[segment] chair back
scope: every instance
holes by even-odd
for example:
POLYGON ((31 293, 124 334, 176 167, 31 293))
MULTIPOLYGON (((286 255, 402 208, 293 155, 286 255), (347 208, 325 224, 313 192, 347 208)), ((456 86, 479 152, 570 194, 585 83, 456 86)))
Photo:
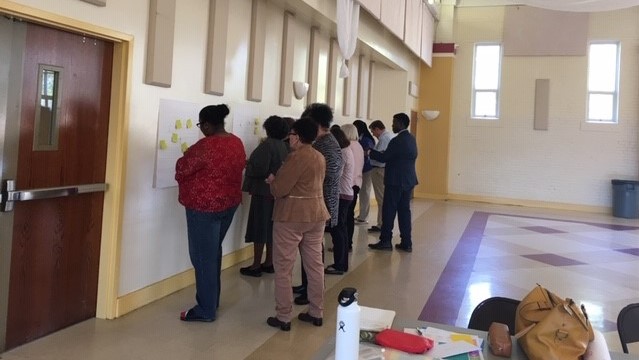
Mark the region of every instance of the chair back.
POLYGON ((489 327, 492 322, 502 323, 508 325, 510 334, 514 336, 515 330, 515 319, 517 307, 521 301, 503 297, 492 297, 487 299, 486 299, 476 306, 471 315, 468 328, 477 330, 488 331, 489 327))
POLYGON ((623 308, 620 312, 617 319, 617 328, 622 347, 624 353, 629 353, 627 344, 637 342, 639 341, 639 303, 633 303, 635 304, 630 304, 623 308))

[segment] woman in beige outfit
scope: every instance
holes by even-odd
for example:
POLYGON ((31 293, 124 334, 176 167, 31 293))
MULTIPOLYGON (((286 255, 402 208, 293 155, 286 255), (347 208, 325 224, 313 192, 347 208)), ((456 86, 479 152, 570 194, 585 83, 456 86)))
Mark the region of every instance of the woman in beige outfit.
POLYGON ((291 152, 275 176, 271 174, 266 180, 271 186, 271 192, 275 199, 273 215, 273 264, 275 271, 275 284, 276 316, 267 318, 268 325, 279 328, 284 331, 290 331, 292 313, 293 295, 291 291, 292 273, 298 250, 301 254, 304 268, 308 277, 308 296, 310 304, 307 312, 299 314, 298 319, 318 326, 322 326, 323 308, 324 273, 322 257, 322 245, 325 221, 331 217, 324 203, 322 191, 326 164, 323 155, 310 145, 317 136, 317 125, 311 118, 302 118, 294 123, 289 134, 291 152))

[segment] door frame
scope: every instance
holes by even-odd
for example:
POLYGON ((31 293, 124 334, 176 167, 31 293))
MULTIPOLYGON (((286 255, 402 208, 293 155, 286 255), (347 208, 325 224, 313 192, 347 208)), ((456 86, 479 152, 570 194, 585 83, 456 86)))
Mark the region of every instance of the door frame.
MULTIPOLYGON (((53 28, 79 33, 113 42, 114 46, 113 57, 110 114, 109 121, 105 180, 108 186, 104 196, 102 223, 96 318, 112 319, 117 316, 117 302, 119 286, 120 250, 126 169, 129 123, 129 109, 131 82, 133 36, 123 33, 16 3, 6 0, 0 0, 0 14, 6 15, 53 28)), ((6 319, 9 271, 2 271, 0 275, 0 318, 6 319)), ((6 324, 0 324, 0 352, 5 348, 6 324)), ((8 253, 4 252, 0 255, 0 262, 7 263, 11 261, 10 247, 8 253)))

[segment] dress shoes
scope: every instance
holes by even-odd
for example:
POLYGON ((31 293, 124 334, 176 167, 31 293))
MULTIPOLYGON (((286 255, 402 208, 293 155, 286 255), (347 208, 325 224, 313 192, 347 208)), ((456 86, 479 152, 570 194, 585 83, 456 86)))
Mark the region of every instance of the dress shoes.
POLYGON ((315 326, 319 326, 318 327, 323 325, 323 319, 320 317, 314 317, 312 316, 308 313, 301 313, 298 315, 298 319, 302 321, 311 323, 315 326))
POLYGON ((292 292, 295 294, 302 294, 306 293, 307 289, 308 288, 304 285, 301 285, 297 286, 293 286, 292 288, 292 292))
POLYGON ((192 309, 185 311, 181 312, 180 316, 180 320, 188 322, 212 322, 216 319, 203 317, 198 315, 192 309))
POLYGON ((267 320, 267 324, 272 327, 280 328, 280 330, 285 331, 290 331, 291 329, 291 323, 289 322, 284 322, 280 320, 275 317, 268 317, 267 320))
POLYGON ((366 231, 371 232, 381 232, 381 228, 377 226, 373 226, 371 227, 366 231))
POLYGON ((334 275, 343 275, 344 273, 344 271, 340 270, 335 267, 335 265, 331 265, 327 267, 326 267, 324 271, 325 274, 334 275))
POLYGON ((261 277, 262 275, 262 271, 260 267, 256 268, 253 268, 249 266, 248 267, 244 267, 240 268, 240 273, 243 275, 255 277, 261 277))
POLYGON ((407 246, 400 244, 396 244, 395 247, 395 249, 406 252, 410 253, 412 252, 412 248, 411 246, 407 246))
POLYGON ((380 241, 380 242, 374 244, 370 244, 367 246, 371 249, 375 250, 388 251, 392 251, 392 245, 389 243, 384 243, 380 241))
POLYGON ((262 264, 261 264, 260 268, 262 272, 267 273, 274 273, 274 266, 272 264, 267 266, 268 265, 262 264))
POLYGON ((309 299, 308 299, 307 295, 303 294, 294 299, 294 303, 297 305, 306 305, 310 303, 309 299))

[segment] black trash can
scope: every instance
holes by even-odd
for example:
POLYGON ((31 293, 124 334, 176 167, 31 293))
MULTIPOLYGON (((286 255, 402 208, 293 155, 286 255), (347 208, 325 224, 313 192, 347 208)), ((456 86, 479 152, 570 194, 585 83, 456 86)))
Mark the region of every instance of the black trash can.
POLYGON ((639 198, 638 194, 639 190, 639 181, 613 179, 612 181, 613 191, 613 216, 617 217, 634 219, 635 218, 639 218, 639 198))

